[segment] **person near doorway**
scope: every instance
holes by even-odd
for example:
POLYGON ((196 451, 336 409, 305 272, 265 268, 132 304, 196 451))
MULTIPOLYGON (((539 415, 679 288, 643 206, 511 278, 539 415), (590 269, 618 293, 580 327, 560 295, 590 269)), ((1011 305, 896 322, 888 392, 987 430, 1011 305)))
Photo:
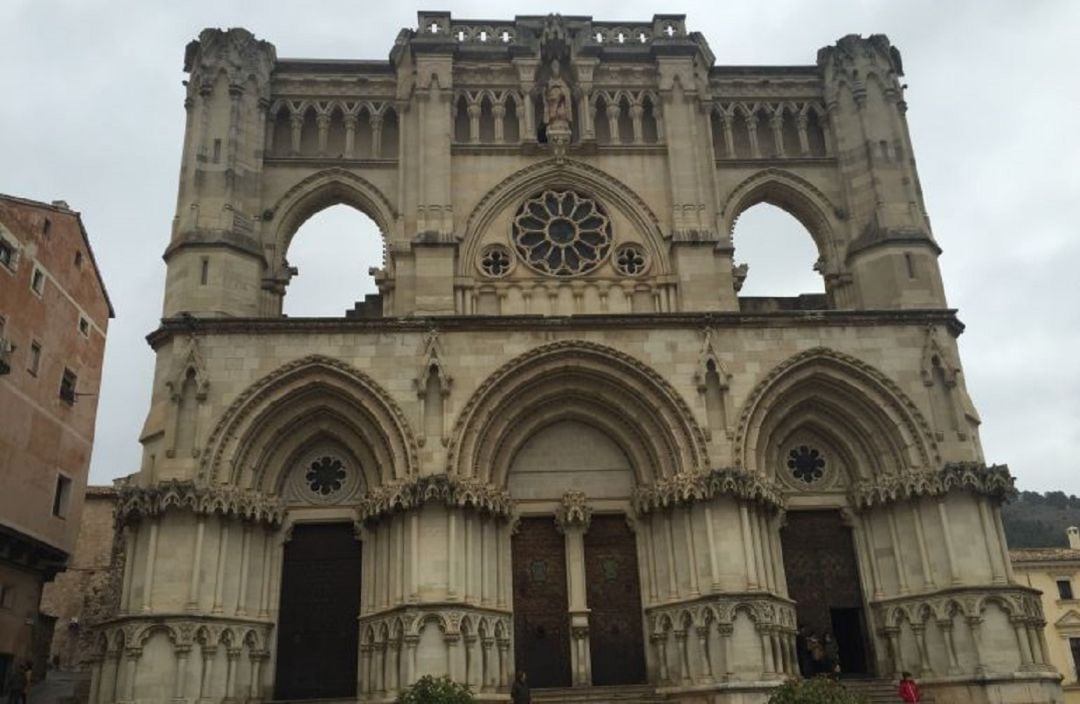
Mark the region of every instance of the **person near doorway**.
POLYGON ((9 695, 9 704, 27 704, 29 692, 32 680, 32 666, 28 661, 12 668, 9 677, 8 687, 9 695))
POLYGON ((827 671, 833 678, 838 678, 840 673, 840 656, 839 645, 831 632, 826 632, 822 637, 824 649, 827 671))
POLYGON ((821 639, 812 631, 808 636, 807 641, 807 645, 811 661, 811 674, 815 676, 827 673, 829 669, 826 659, 825 649, 821 639))
POLYGON ((511 699, 513 704, 531 704, 531 695, 527 680, 527 676, 525 671, 518 671, 511 689, 511 699))
POLYGON ((898 693, 902 701, 909 704, 921 702, 921 693, 918 686, 912 677, 911 673, 905 671, 902 673, 898 688, 898 693))
POLYGON ((800 674, 804 679, 813 676, 812 665, 808 645, 808 637, 805 627, 800 626, 797 630, 796 635, 796 648, 797 660, 800 674))

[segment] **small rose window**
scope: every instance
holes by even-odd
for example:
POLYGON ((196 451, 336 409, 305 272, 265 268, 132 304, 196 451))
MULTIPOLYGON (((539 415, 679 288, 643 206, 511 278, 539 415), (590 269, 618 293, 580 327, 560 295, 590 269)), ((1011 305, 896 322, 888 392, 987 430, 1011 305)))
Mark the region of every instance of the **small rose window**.
POLYGON ((311 463, 305 476, 309 489, 317 495, 328 496, 341 490, 347 475, 342 463, 339 459, 328 456, 323 456, 316 459, 311 463))
POLYGON ((545 274, 557 276, 571 276, 587 273, 598 267, 607 257, 611 249, 612 233, 611 221, 602 207, 592 199, 573 191, 561 191, 547 190, 524 202, 514 217, 512 225, 512 241, 520 257, 533 269, 545 274))
POLYGON ((646 269, 648 265, 648 260, 642 247, 635 243, 628 243, 618 248, 614 258, 616 271, 625 276, 637 276, 643 273, 646 269))
POLYGON ((804 445, 789 450, 787 465, 795 479, 810 484, 822 478, 826 464, 825 459, 817 449, 804 445))
POLYGON ((484 274, 493 278, 499 278, 505 276, 510 270, 513 264, 511 254, 507 248, 501 245, 491 245, 483 250, 480 260, 480 267, 484 274))

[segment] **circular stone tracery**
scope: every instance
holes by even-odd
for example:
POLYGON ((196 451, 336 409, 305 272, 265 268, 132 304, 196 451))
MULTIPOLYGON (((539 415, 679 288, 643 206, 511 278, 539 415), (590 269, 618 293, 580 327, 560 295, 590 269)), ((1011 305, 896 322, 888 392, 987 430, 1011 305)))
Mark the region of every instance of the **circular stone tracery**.
POLYGON ((787 466, 791 471, 793 478, 809 484, 822 479, 826 462, 820 451, 807 445, 801 445, 796 448, 792 448, 788 454, 787 466))
POLYGON ((612 232, 611 221, 602 207, 592 199, 571 190, 558 191, 546 190, 525 201, 515 215, 512 225, 512 239, 519 256, 532 268, 541 273, 558 276, 574 276, 592 271, 605 260, 611 250, 612 232))

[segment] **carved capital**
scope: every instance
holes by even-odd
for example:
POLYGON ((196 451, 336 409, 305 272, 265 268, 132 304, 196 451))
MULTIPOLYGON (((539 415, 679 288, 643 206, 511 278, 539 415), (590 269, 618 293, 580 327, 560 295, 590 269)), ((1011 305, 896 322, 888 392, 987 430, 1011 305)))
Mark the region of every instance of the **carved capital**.
POLYGON ((584 532, 588 530, 591 520, 592 510, 584 493, 579 491, 569 491, 564 494, 556 511, 555 516, 556 524, 561 533, 572 527, 580 527, 584 532))

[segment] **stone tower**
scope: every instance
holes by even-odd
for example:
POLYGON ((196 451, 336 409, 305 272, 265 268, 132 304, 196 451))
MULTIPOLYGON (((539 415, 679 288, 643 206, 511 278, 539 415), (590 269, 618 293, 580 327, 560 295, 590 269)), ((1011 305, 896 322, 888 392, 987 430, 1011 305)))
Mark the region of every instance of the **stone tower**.
POLYGON ((102 634, 92 702, 283 700, 319 697, 387 701, 423 674, 448 674, 487 700, 505 700, 514 669, 527 669, 534 687, 635 685, 669 699, 764 702, 773 686, 798 672, 796 627, 836 636, 842 669, 883 678, 911 669, 940 702, 1060 702, 1057 676, 1047 662, 1038 595, 1012 579, 998 507, 1013 489, 1006 467, 985 463, 954 340, 963 328, 945 299, 905 118, 899 53, 884 36, 842 38, 807 66, 725 67, 679 14, 626 25, 557 15, 490 23, 421 11, 416 29, 401 31, 387 61, 293 60, 241 29, 207 30, 187 48, 187 126, 161 327, 148 338, 157 355, 152 404, 142 434, 144 465, 118 503, 127 548, 122 613, 102 634), (342 202, 367 213, 383 233, 385 258, 366 317, 283 318, 290 239, 313 213, 342 202), (784 208, 804 225, 817 249, 825 296, 742 299, 731 233, 741 212, 762 201, 784 208))

